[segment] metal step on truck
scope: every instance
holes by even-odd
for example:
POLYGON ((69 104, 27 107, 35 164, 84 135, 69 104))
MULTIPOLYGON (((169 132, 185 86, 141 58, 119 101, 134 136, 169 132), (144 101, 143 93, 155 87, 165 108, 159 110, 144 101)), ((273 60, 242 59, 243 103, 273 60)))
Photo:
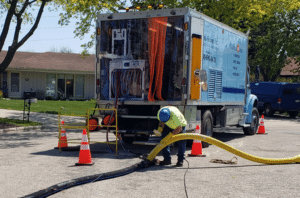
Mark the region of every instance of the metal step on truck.
MULTIPOLYGON (((157 111, 164 106, 177 106, 183 113, 188 123, 186 127, 187 132, 193 132, 197 125, 201 125, 201 133, 211 137, 213 133, 213 127, 240 126, 246 135, 255 135, 259 122, 259 114, 257 108, 257 97, 251 94, 249 86, 248 46, 248 38, 245 34, 215 20, 203 14, 188 8, 178 8, 174 9, 165 9, 142 11, 133 11, 118 13, 100 14, 97 19, 96 28, 97 32, 96 39, 96 86, 97 104, 99 108, 106 108, 117 107, 118 131, 122 136, 124 142, 129 143, 142 140, 147 141, 149 137, 158 126, 157 111)), ((107 121, 112 119, 104 119, 111 114, 106 112, 107 115, 102 115, 103 119, 107 121)), ((209 145, 203 143, 204 147, 209 145)))

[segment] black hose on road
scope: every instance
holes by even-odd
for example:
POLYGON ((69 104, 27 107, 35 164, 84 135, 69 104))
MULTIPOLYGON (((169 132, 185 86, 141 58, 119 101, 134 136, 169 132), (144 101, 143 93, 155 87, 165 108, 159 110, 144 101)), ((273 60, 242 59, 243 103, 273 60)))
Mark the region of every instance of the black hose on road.
POLYGON ((145 160, 141 162, 125 168, 115 171, 104 173, 93 175, 83 177, 71 180, 57 184, 47 188, 31 194, 25 196, 22 198, 40 198, 47 197, 56 193, 64 190, 69 188, 81 185, 92 182, 109 179, 125 175, 133 172, 138 170, 139 169, 145 168, 149 166, 155 164, 145 160))

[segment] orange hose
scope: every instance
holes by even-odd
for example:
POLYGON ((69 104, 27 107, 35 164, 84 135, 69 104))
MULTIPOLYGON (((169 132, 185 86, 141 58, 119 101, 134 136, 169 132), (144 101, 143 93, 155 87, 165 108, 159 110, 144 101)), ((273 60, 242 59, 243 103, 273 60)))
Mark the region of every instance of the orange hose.
POLYGON ((167 17, 162 17, 158 23, 160 24, 159 33, 159 40, 158 47, 157 60, 156 69, 157 67, 156 85, 156 95, 159 100, 164 100, 162 97, 162 89, 163 81, 162 83, 164 66, 165 47, 166 32, 167 26, 167 17))
POLYGON ((160 100, 164 100, 161 95, 162 89, 162 82, 164 65, 165 47, 165 43, 167 23, 167 17, 157 17, 155 18, 150 18, 148 21, 148 38, 149 52, 150 74, 149 85, 148 100, 151 101, 155 101, 155 96, 160 100))

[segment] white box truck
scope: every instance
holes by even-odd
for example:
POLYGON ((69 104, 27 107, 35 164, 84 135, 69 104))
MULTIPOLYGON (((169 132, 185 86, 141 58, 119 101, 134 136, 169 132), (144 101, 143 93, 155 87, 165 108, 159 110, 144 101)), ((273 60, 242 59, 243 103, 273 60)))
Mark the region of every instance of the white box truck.
POLYGON ((188 122, 186 129, 189 132, 195 131, 196 125, 201 125, 201 133, 209 136, 213 135, 213 127, 234 126, 241 126, 246 135, 255 135, 259 122, 259 115, 257 109, 257 97, 251 94, 249 87, 248 44, 248 38, 245 34, 215 20, 203 14, 188 8, 176 8, 118 13, 100 14, 97 19, 96 52, 96 72, 95 77, 97 101, 99 108, 113 107, 117 103, 118 113, 118 129, 125 142, 130 142, 148 139, 158 125, 157 112, 161 107, 171 105, 178 107, 184 114, 188 122))

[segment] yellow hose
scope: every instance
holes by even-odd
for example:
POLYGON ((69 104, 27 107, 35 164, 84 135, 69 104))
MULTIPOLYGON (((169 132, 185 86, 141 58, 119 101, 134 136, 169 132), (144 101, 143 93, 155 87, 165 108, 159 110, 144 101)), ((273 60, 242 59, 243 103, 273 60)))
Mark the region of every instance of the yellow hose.
POLYGON ((182 134, 174 135, 170 132, 151 152, 146 160, 153 161, 156 155, 165 147, 170 144, 181 140, 194 139, 209 143, 217 146, 225 150, 243 158, 254 162, 268 164, 285 164, 296 163, 300 163, 300 155, 294 156, 296 157, 286 158, 265 158, 259 157, 246 153, 226 144, 214 138, 200 134, 186 133, 182 134))

